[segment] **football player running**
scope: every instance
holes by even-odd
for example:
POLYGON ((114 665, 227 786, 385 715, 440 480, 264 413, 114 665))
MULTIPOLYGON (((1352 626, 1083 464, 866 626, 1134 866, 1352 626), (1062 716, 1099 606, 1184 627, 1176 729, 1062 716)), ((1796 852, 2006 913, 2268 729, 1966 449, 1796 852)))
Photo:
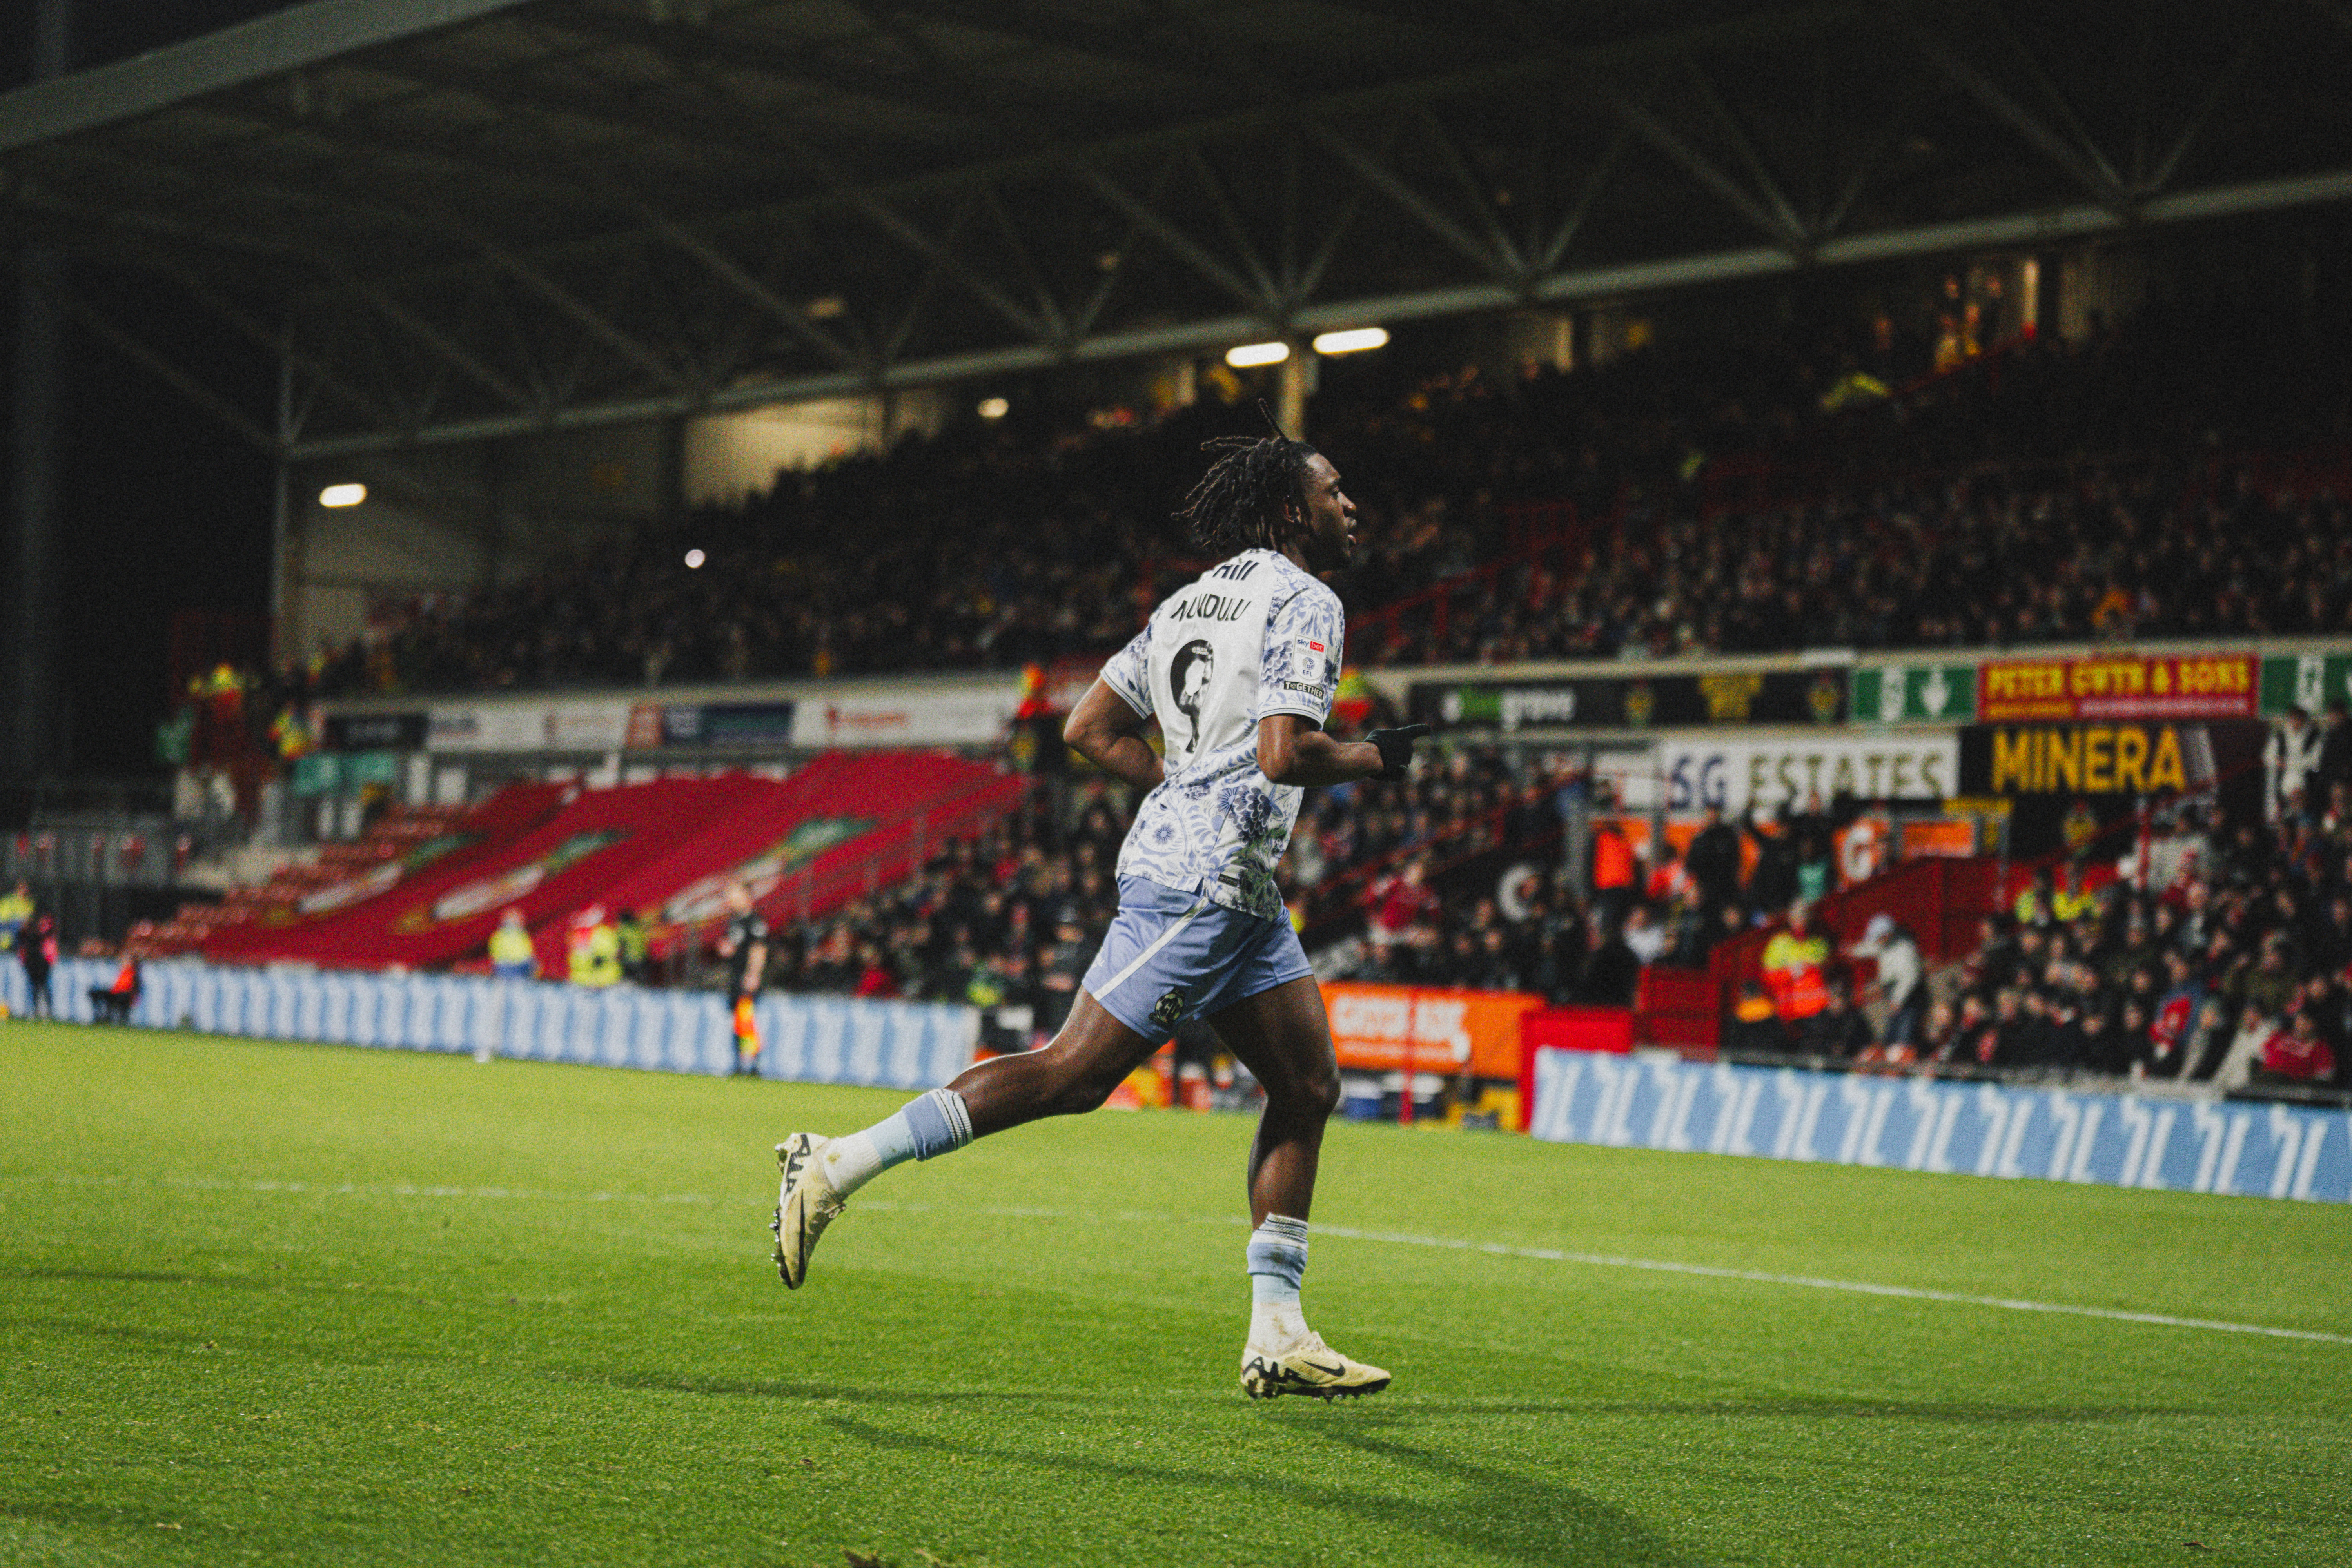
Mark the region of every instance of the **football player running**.
POLYGON ((834 1139, 796 1131, 776 1149, 782 1173, 774 1258, 786 1287, 801 1286, 818 1239, 858 1188, 892 1165, 949 1153, 974 1139, 1046 1116, 1091 1111, 1186 1020, 1202 1016, 1259 1081, 1267 1097, 1249 1158, 1251 1318, 1240 1380, 1251 1397, 1356 1395, 1386 1388, 1391 1374, 1333 1351, 1307 1325, 1298 1300, 1320 1142, 1340 1088, 1322 997, 1277 891, 1274 876, 1307 787, 1405 774, 1420 724, 1344 743, 1323 731, 1341 668, 1343 608, 1318 575, 1348 564, 1357 512, 1330 461, 1308 445, 1278 436, 1211 442, 1218 456, 1178 514, 1220 563, 1162 603, 1077 704, 1065 728, 1070 745, 1144 795, 1118 861, 1119 909, 1063 1027, 1043 1049, 985 1060, 866 1131, 834 1139), (1164 762, 1143 734, 1157 716, 1166 735, 1164 762))

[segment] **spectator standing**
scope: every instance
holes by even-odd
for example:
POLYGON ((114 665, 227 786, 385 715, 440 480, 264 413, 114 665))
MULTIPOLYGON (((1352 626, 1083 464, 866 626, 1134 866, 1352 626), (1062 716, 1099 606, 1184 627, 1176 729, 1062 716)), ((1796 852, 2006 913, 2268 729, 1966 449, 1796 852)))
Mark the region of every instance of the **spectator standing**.
POLYGON ((28 1016, 56 1016, 49 987, 51 971, 57 957, 56 924, 54 917, 36 909, 16 933, 16 954, 29 989, 28 1016))
POLYGON ((768 964, 770 935, 766 923, 757 911, 748 888, 739 880, 730 880, 722 895, 729 916, 719 943, 719 954, 728 964, 728 1001, 735 1021, 731 1039, 734 1059, 730 1072, 736 1077, 754 1074, 761 1044, 757 1031, 755 1001, 768 964))
POLYGON ((1876 961, 1875 995, 1887 1010, 1878 1034, 1878 1043, 1889 1047, 1917 1047, 1927 998, 1923 960, 1916 940, 1888 914, 1879 912, 1869 920, 1863 940, 1849 950, 1851 955, 1876 961))
POLYGON ((2276 822, 2288 814, 2315 813, 2319 799, 2314 785, 2320 773, 2325 738, 2310 721, 2308 712, 2300 706, 2291 706, 2281 722, 2272 730, 2263 752, 2269 821, 2276 822))
POLYGON ((534 943, 525 925, 521 909, 510 906, 502 912, 499 923, 488 939, 488 954, 494 977, 503 979, 530 980, 538 977, 539 966, 534 943))
POLYGON ((1685 869, 1699 891, 1704 914, 1710 924, 1717 920, 1717 910, 1738 900, 1741 854, 1738 835, 1724 819, 1720 807, 1711 805, 1706 808, 1703 825, 1692 838, 1684 858, 1685 869))
POLYGON ((602 905, 591 904, 577 913, 567 933, 568 978, 574 985, 600 989, 617 984, 621 978, 618 935, 602 905))
POLYGON ((1760 912, 1785 908, 1798 896, 1798 853, 1794 835, 1785 825, 1769 827, 1758 821, 1754 806, 1750 807, 1744 823, 1744 831, 1756 848, 1757 858, 1749 887, 1750 901, 1760 912))
POLYGON ((1767 943, 1761 960, 1766 984, 1784 1027, 1793 1032, 1827 1005, 1826 970, 1830 956, 1828 942, 1813 929, 1811 905, 1800 900, 1790 906, 1787 927, 1774 934, 1767 943))
POLYGON ((2148 1026, 2150 1042, 2149 1076, 2179 1077, 2191 1034, 2205 998, 2204 984, 2194 973, 2187 956, 2176 948, 2166 955, 2168 987, 2158 999, 2148 1026))
POLYGON ((19 931, 32 920, 36 906, 30 895, 28 883, 20 879, 9 893, 0 896, 0 957, 13 956, 19 931))
POLYGON ((1622 923, 1638 890, 1638 869, 1633 847, 1622 825, 1615 818, 1602 817, 1596 822, 1592 844, 1592 885, 1596 915, 1600 923, 1613 931, 1622 923))

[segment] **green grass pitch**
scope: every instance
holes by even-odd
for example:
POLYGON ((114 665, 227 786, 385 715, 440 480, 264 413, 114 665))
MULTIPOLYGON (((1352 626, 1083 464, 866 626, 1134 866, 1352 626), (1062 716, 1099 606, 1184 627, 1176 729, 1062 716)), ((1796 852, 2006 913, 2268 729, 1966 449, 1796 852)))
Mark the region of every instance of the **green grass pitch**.
POLYGON ((1398 1374, 1390 1393, 1350 1404, 1248 1403, 1235 1384, 1246 1307, 1240 1175, 1251 1124, 1239 1117, 1108 1113, 1023 1130, 868 1187, 789 1295, 767 1261, 772 1143, 793 1128, 845 1131, 894 1105, 893 1094, 11 1023, 0 1041, 0 1563, 1289 1564, 1294 1563, 2308 1563, 2352 1561, 2352 1341, 2280 1338, 1514 1255, 1546 1248, 2352 1335, 2352 1209, 1538 1144, 1504 1135, 1338 1124, 1326 1147, 1318 1225, 1472 1242, 1456 1249, 1344 1233, 1315 1240, 1306 1301, 1327 1337, 1398 1374))

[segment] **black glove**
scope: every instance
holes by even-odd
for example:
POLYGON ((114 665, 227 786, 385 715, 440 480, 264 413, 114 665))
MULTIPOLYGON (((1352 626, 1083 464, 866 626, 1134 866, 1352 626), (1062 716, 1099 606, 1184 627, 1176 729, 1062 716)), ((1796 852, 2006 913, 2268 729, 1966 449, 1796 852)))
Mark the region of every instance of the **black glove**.
POLYGON ((1367 742, 1376 747, 1382 760, 1382 768, 1378 776, 1385 780, 1401 780, 1405 777, 1412 760, 1413 742, 1431 733, 1431 727, 1423 722, 1394 729, 1373 731, 1366 736, 1367 742))

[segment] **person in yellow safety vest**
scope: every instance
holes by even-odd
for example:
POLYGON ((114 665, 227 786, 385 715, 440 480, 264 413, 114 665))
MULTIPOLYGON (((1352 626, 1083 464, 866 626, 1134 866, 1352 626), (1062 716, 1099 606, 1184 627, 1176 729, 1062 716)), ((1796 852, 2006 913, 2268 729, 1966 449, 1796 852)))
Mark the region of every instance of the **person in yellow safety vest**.
POLYGON ((2054 895, 2053 876, 2047 868, 2034 870, 2030 885, 2019 893, 2012 904, 2012 913, 2020 928, 2044 928, 2054 919, 2054 895))
POLYGON ((1760 961, 1776 1012, 1785 1026, 1797 1024, 1822 1011, 1829 1003, 1825 969, 1829 959, 1829 943, 1812 926, 1811 908, 1803 900, 1790 905, 1788 926, 1769 940, 1760 961))
POLYGON ((280 760, 289 763, 296 761, 314 749, 311 733, 299 708, 289 703, 270 724, 268 735, 276 747, 280 760))
POLYGON ((566 937, 570 983, 596 989, 615 984, 622 979, 619 935, 601 905, 591 905, 576 915, 566 937))
POLYGON ((0 897, 0 953, 14 952, 18 932, 31 921, 36 910, 26 882, 20 880, 10 893, 0 897))
POLYGON ((2063 926, 2070 926, 2084 915, 2097 910, 2099 900, 2096 894, 2083 888, 2080 868, 2070 863, 2063 868, 2062 884, 2050 900, 2056 921, 2063 926))
POLYGON ((488 939, 488 955, 496 978, 529 980, 537 978, 539 971, 535 945, 525 925, 522 912, 519 907, 509 907, 502 914, 499 923, 488 939))

